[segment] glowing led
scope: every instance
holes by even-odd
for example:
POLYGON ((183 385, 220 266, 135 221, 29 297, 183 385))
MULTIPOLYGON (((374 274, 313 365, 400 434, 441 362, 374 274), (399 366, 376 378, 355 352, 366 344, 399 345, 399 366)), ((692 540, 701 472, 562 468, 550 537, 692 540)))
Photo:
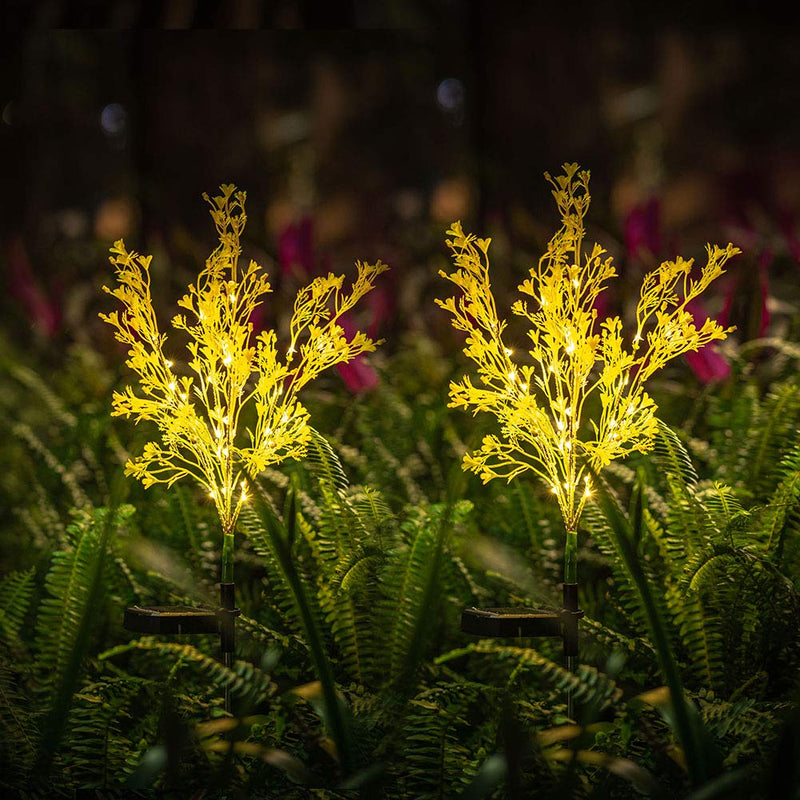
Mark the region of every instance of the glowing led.
POLYGON ((167 360, 166 359, 165 364, 167 368, 171 368, 173 366, 173 362, 171 360, 167 360))
POLYGON ((444 275, 457 289, 456 295, 437 302, 450 314, 455 328, 466 333, 465 355, 476 364, 480 386, 468 377, 450 384, 450 405, 475 412, 488 412, 498 419, 499 431, 464 459, 464 467, 488 480, 513 477, 528 468, 543 476, 556 497, 568 531, 575 530, 584 502, 594 491, 584 474, 588 469, 597 469, 634 449, 652 448, 654 407, 644 394, 643 380, 674 356, 709 340, 726 338, 724 329, 710 321, 702 335, 693 325, 683 302, 693 299, 701 285, 720 274, 726 261, 738 252, 735 247, 709 248, 709 262, 700 281, 681 280, 681 266, 667 264, 645 277, 636 309, 635 326, 627 330, 618 316, 601 321, 594 303, 607 278, 617 275, 609 259, 600 258, 601 247, 584 248, 582 219, 589 205, 588 173, 569 163, 562 177, 548 178, 554 189, 563 225, 519 288, 530 300, 516 300, 511 312, 529 319, 532 365, 510 373, 509 350, 500 339, 506 323, 498 314, 491 286, 488 246, 454 222, 447 235, 455 266, 444 275), (604 404, 593 421, 584 416, 584 400, 596 388, 604 404), (645 322, 657 312, 658 322, 645 338, 645 322), (642 355, 642 338, 652 345, 652 354, 642 355))

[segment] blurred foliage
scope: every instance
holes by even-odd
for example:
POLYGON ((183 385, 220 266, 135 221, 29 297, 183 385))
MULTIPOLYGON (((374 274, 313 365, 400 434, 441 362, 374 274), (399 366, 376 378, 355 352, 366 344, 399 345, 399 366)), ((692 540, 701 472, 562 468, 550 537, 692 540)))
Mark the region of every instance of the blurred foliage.
MULTIPOLYGON (((0 302, 0 785, 10 797, 290 798, 793 797, 800 783, 797 600, 800 578, 798 495, 800 406, 796 375, 800 359, 797 45, 795 32, 707 27, 697 32, 625 30, 604 1, 591 11, 604 24, 541 31, 540 6, 436 3, 349 6, 348 14, 370 32, 323 37, 268 31, 242 38, 67 30, 6 36, 2 126, 3 173, 14 190, 4 209, 0 262, 6 288, 0 302), (492 285, 500 304, 545 248, 553 220, 537 176, 542 167, 576 159, 594 167, 598 223, 588 233, 614 256, 620 278, 604 312, 630 323, 641 275, 678 252, 699 255, 706 240, 729 239, 742 248, 707 313, 738 327, 721 352, 692 365, 673 361, 649 387, 663 421, 654 451, 610 467, 580 531, 581 665, 570 674, 555 641, 475 641, 457 631, 464 606, 557 606, 564 534, 556 503, 534 483, 480 485, 457 466, 491 432, 489 422, 446 411, 449 381, 464 373, 463 342, 431 302, 448 259, 440 244, 447 221, 458 218, 491 237, 499 266, 492 285), (285 333, 296 288, 357 256, 388 261, 387 287, 358 325, 388 342, 373 359, 380 376, 323 375, 304 398, 317 430, 306 462, 263 474, 237 536, 238 641, 233 665, 219 663, 217 636, 133 637, 121 627, 129 604, 215 605, 221 545, 213 503, 189 487, 142 487, 121 474, 131 453, 141 452, 147 433, 109 415, 111 393, 123 387, 123 352, 98 328, 108 245, 121 236, 150 253, 159 316, 207 253, 193 199, 211 179, 246 184, 267 214, 251 220, 243 248, 275 276, 275 293, 260 323, 285 333), (412 30, 377 32, 387 20, 412 30)), ((129 12, 171 28, 225 22, 253 3, 111 3, 102 8, 115 25, 129 12)), ((70 24, 70 3, 11 4, 15 15, 70 24)), ((258 12, 284 26, 303 25, 313 6, 289 2, 258 12)))
POLYGON ((6 350, 2 397, 4 475, 0 634, 4 787, 23 796, 67 796, 79 788, 168 798, 204 791, 209 797, 525 797, 536 791, 554 796, 687 796, 692 791, 727 791, 727 796, 768 797, 778 753, 794 746, 800 642, 796 626, 800 580, 800 396, 792 373, 797 354, 789 343, 773 344, 774 361, 738 359, 727 382, 705 389, 680 370, 657 387, 664 419, 684 414, 687 389, 695 406, 687 427, 660 426, 654 451, 613 467, 585 512, 578 571, 583 609, 581 666, 567 673, 556 640, 475 642, 458 632, 460 611, 467 606, 557 605, 563 537, 558 508, 535 483, 481 486, 459 469, 459 456, 485 434, 480 423, 445 411, 446 386, 456 369, 435 342, 416 337, 398 357, 382 359, 381 382, 373 391, 345 399, 332 378, 307 398, 318 425, 305 462, 264 472, 239 522, 236 574, 239 606, 237 657, 231 668, 218 662, 216 636, 132 638, 121 626, 125 606, 187 603, 214 607, 221 545, 213 504, 188 487, 143 489, 121 475, 137 429, 109 416, 105 404, 114 382, 96 358, 75 349, 63 370, 43 376, 6 350), (575 719, 566 717, 566 691, 574 694, 575 719), (224 688, 233 696, 233 716, 224 713, 224 688))

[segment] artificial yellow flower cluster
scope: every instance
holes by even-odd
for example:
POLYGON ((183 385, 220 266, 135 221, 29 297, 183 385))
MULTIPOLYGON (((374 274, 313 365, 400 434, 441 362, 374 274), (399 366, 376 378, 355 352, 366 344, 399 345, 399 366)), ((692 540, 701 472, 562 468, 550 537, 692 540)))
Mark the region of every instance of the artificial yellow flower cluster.
POLYGON ((456 269, 453 273, 439 272, 461 290, 460 296, 435 301, 452 315, 452 326, 467 333, 465 353, 477 366, 479 385, 474 385, 469 376, 450 384, 450 406, 495 414, 502 426, 500 436, 485 436, 479 451, 465 455, 463 465, 487 482, 500 476, 509 480, 529 469, 546 481, 556 496, 568 531, 574 530, 592 487, 588 467, 597 470, 634 450, 644 451, 651 447, 657 429, 655 401, 644 391, 644 382, 672 358, 724 338, 730 331, 709 318, 698 330, 686 306, 722 274, 725 263, 740 250, 707 245, 708 261, 697 278, 691 278, 693 260, 667 261, 644 278, 636 311, 636 330, 628 346, 624 343, 621 318, 612 316, 598 325, 595 302, 606 281, 617 275, 611 259, 597 243, 583 251, 584 221, 590 202, 588 171, 580 171, 577 164, 564 164, 564 174, 554 178, 546 174, 563 223, 528 278, 517 288, 526 297, 515 302, 510 310, 530 323, 527 346, 531 364, 517 364, 504 338, 507 323, 499 318, 489 280, 488 240, 465 234, 459 221, 447 231, 456 269), (584 403, 595 390, 599 395, 602 409, 599 420, 589 419, 589 432, 584 424, 584 403))
POLYGON ((146 443, 142 455, 127 462, 126 473, 140 479, 146 488, 156 483, 169 484, 190 475, 207 489, 217 508, 224 533, 232 532, 246 496, 244 471, 253 476, 271 464, 303 456, 310 436, 307 411, 296 397, 299 390, 326 368, 372 350, 379 344, 360 331, 348 341, 338 320, 374 287, 374 279, 388 268, 379 261, 374 266, 357 262, 358 275, 349 292, 343 292, 343 276, 318 277, 298 292, 290 325, 290 343, 283 357, 279 355, 276 332, 267 329, 252 339, 251 314, 271 288, 263 269, 252 260, 246 268, 239 267, 240 238, 246 223, 245 193, 223 184, 220 195, 208 200, 220 240, 197 279, 177 304, 188 313, 174 316, 172 326, 188 335, 189 369, 195 376, 180 375, 171 355, 164 354, 167 337, 160 332, 152 304, 149 269, 151 257, 127 251, 122 239, 110 248, 119 286, 103 289, 121 302, 124 311, 99 315, 115 328, 115 337, 129 346, 127 365, 139 375, 139 394, 131 386, 113 395, 113 414, 156 422, 161 433, 160 442, 146 443), (242 446, 238 437, 241 411, 252 400, 257 414, 254 429, 247 429, 247 444, 242 446))

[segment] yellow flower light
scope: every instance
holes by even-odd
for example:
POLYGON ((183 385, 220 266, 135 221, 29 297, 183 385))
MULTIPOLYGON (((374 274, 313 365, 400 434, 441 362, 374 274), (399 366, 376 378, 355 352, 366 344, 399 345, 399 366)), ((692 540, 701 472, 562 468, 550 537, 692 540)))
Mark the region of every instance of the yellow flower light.
POLYGON ((254 337, 250 316, 271 288, 263 269, 252 260, 246 267, 240 265, 240 238, 246 224, 245 193, 223 184, 220 195, 208 200, 220 242, 198 277, 177 304, 185 311, 172 318, 172 327, 188 335, 188 374, 179 375, 162 352, 168 337, 159 330, 151 298, 150 257, 127 250, 122 239, 112 246, 110 260, 116 269, 117 287, 103 289, 119 301, 123 310, 99 315, 115 329, 115 338, 129 346, 127 364, 139 377, 139 387, 113 393, 113 415, 155 422, 161 436, 126 464, 126 473, 142 481, 145 487, 191 477, 204 486, 216 505, 226 542, 232 535, 242 504, 247 500, 243 474, 256 475, 267 466, 304 455, 310 436, 307 411, 296 397, 301 388, 327 368, 375 349, 377 343, 360 331, 348 340, 339 321, 374 285, 375 278, 388 268, 379 261, 374 265, 357 262, 357 277, 348 292, 343 289, 344 276, 319 276, 297 293, 285 357, 280 355, 275 330, 264 331, 254 337), (241 412, 250 402, 256 407, 255 428, 240 432, 241 412))
POLYGON ((546 173, 563 223, 539 261, 517 290, 524 296, 512 305, 511 311, 528 322, 528 364, 512 362, 512 349, 503 339, 508 323, 499 318, 489 280, 489 241, 464 232, 460 222, 455 222, 447 232, 455 270, 439 273, 461 290, 456 296, 435 302, 451 314, 453 327, 467 334, 464 352, 477 366, 477 384, 468 376, 450 384, 450 406, 496 415, 501 433, 485 437, 479 450, 464 456, 463 467, 480 475, 484 483, 495 478, 512 479, 528 469, 545 481, 556 495, 568 533, 575 531, 586 500, 592 495, 588 467, 598 470, 614 460, 651 447, 657 428, 655 403, 644 390, 646 380, 676 356, 725 338, 730 331, 709 318, 698 329, 686 306, 722 274, 725 263, 740 250, 729 243, 726 248, 707 245, 707 263, 694 278, 692 260, 667 261, 643 278, 631 344, 626 346, 620 317, 610 317, 598 323, 595 301, 616 273, 612 260, 598 243, 584 248, 584 218, 590 205, 589 174, 574 164, 564 164, 563 174, 555 178, 546 173), (584 419, 585 400, 598 392, 602 408, 599 419, 584 419), (513 392, 517 381, 526 389, 513 392))

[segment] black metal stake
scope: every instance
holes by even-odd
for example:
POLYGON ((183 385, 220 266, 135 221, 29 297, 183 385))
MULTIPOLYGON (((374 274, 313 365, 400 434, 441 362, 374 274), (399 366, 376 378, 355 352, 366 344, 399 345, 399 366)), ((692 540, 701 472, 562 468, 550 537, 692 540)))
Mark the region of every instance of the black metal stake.
MULTIPOLYGON (((578 657, 578 620, 583 614, 578 605, 578 583, 563 583, 563 590, 562 627, 564 652, 567 671, 574 672, 578 657)), ((567 694, 567 716, 573 720, 573 692, 570 687, 567 694)))
MULTIPOLYGON (((222 662, 228 669, 232 666, 235 643, 235 618, 240 614, 240 610, 235 607, 235 583, 220 583, 219 631, 222 662)), ((224 701, 225 709, 229 714, 231 711, 231 701, 229 688, 226 684, 224 691, 224 701)))
MULTIPOLYGON (((563 642, 566 666, 569 671, 574 671, 577 664, 578 654, 578 621, 584 614, 578 606, 578 583, 564 583, 563 588, 563 605, 562 609, 504 608, 491 608, 481 609, 473 607, 462 611, 461 624, 461 631, 484 638, 521 638, 560 637, 563 642)), ((568 690, 567 696, 568 716, 573 719, 573 702, 572 691, 568 690)))
MULTIPOLYGON (((158 635, 219 634, 221 659, 226 668, 232 666, 235 647, 235 619, 241 612, 235 605, 235 583, 220 583, 220 608, 216 610, 186 606, 155 606, 149 607, 133 606, 126 609, 124 617, 124 628, 129 631, 143 634, 158 635)), ((231 713, 231 701, 229 689, 226 685, 224 692, 224 704, 226 712, 231 713)))

